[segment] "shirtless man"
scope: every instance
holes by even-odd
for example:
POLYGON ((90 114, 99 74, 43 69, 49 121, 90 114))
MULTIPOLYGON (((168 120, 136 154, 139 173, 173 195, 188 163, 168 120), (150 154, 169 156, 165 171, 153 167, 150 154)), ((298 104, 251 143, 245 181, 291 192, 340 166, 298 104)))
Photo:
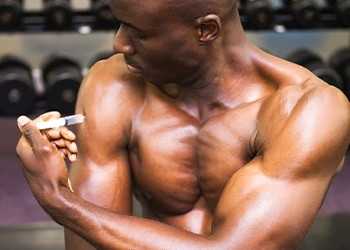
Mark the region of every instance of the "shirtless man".
POLYGON ((344 156, 350 141, 350 105, 346 97, 337 89, 328 85, 303 68, 270 55, 260 50, 247 41, 239 19, 236 0, 111 0, 110 5, 115 16, 122 23, 114 42, 114 49, 119 54, 96 64, 85 78, 80 90, 76 111, 86 116, 84 123, 78 126, 78 153, 74 142, 75 136, 66 129, 38 132, 35 123, 57 117, 57 113, 46 114, 32 121, 23 116, 17 120, 23 135, 17 147, 17 152, 23 172, 38 202, 55 221, 66 228, 66 249, 192 249, 208 250, 219 249, 295 249, 305 236, 315 218, 333 178, 343 165, 344 156), (132 216, 132 191, 142 204, 144 218, 132 216), (69 188, 67 170, 61 154, 76 162, 70 172, 74 193, 69 188))

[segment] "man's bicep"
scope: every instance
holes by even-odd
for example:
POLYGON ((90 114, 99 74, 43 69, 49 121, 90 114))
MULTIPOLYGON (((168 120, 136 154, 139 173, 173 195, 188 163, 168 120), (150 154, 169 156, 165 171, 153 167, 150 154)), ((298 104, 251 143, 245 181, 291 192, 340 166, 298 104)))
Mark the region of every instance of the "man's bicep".
POLYGON ((299 179, 281 178, 277 176, 270 176, 265 174, 258 158, 257 158, 243 168, 232 177, 225 189, 219 201, 214 217, 212 232, 212 237, 217 237, 225 246, 229 246, 233 249, 295 249, 304 237, 309 229, 315 218, 323 200, 326 191, 329 184, 329 178, 311 178, 299 179))
POLYGON ((77 127, 77 139, 78 151, 76 163, 72 164, 70 171, 70 177, 74 191, 79 196, 84 199, 101 206, 122 213, 131 213, 131 176, 127 148, 129 141, 132 118, 137 108, 134 99, 134 106, 129 104, 127 100, 131 99, 132 93, 137 90, 125 88, 126 83, 120 80, 120 76, 111 70, 117 59, 114 57, 106 61, 100 62, 93 66, 84 80, 80 88, 76 108, 76 113, 82 113, 85 117, 84 122, 77 127))
POLYGON ((70 177, 74 191, 79 197, 103 207, 122 213, 131 213, 131 177, 130 168, 126 152, 117 152, 114 160, 103 164, 85 159, 78 158, 77 162, 70 167, 70 177))
POLYGON ((315 173, 321 170, 325 174, 333 174, 339 164, 343 158, 350 141, 350 106, 346 97, 338 90, 333 87, 316 87, 307 92, 298 99, 294 107, 287 111, 285 105, 273 103, 262 114, 260 118, 258 141, 259 146, 259 154, 263 155, 264 166, 273 172, 286 173, 285 169, 284 162, 288 162, 288 170, 302 175, 315 173))
MULTIPOLYGON (((117 82, 115 78, 106 73, 101 76, 100 72, 108 72, 109 67, 105 61, 94 66, 93 68, 85 78, 80 90, 77 102, 76 112, 85 116, 85 121, 77 126, 77 142, 78 148, 77 161, 70 166, 69 174, 73 189, 76 195, 90 202, 113 211, 125 214, 132 214, 131 173, 128 157, 127 147, 129 135, 128 132, 133 112, 129 110, 135 107, 126 102, 125 98, 129 97, 131 91, 124 92, 126 88, 120 86, 124 83, 117 82)), ((66 250, 77 249, 95 249, 78 235, 65 228, 66 250)))
MULTIPOLYGON (((87 142, 78 153, 77 162, 71 165, 69 173, 73 189, 76 195, 90 202, 113 211, 125 214, 132 214, 131 176, 127 153, 125 148, 111 149, 112 145, 107 143, 105 146, 99 149, 99 139, 95 139, 96 143, 87 142)), ((65 229, 65 240, 66 250, 92 250, 96 249, 78 235, 69 229, 65 229)), ((80 143, 84 143, 83 139, 80 143)))
POLYGON ((240 246, 245 249, 295 249, 307 232, 315 218, 327 192, 332 179, 342 162, 346 148, 349 142, 349 129, 350 125, 349 112, 349 103, 331 89, 327 88, 319 88, 311 91, 300 98, 293 109, 287 114, 277 112, 284 109, 272 104, 271 112, 265 112, 259 125, 260 148, 257 156, 249 163, 232 176, 223 193, 218 204, 213 225, 213 236, 222 237, 222 241, 231 241, 229 245, 233 248, 240 246))
MULTIPOLYGON (((121 106, 118 102, 119 107, 113 114, 105 115, 104 112, 98 112, 97 102, 86 104, 82 101, 77 104, 77 112, 82 112, 86 118, 83 123, 77 127, 77 142, 78 148, 77 161, 71 167, 69 173, 72 184, 73 190, 79 197, 103 207, 122 213, 131 213, 131 173, 127 149, 128 141, 128 136, 129 120, 118 111, 121 106)), ((99 98, 95 97, 89 100, 97 99, 99 98)))
MULTIPOLYGON (((84 162, 89 160, 79 159, 77 163, 71 166, 70 173, 70 177, 74 191, 79 197, 105 208, 124 214, 132 214, 131 180, 128 162, 124 153, 119 153, 123 156, 115 157, 115 161, 103 166, 96 165, 96 163, 92 162, 84 164, 84 162)), ((65 231, 65 240, 66 250, 77 250, 81 249, 88 250, 94 250, 95 248, 88 243, 77 234, 66 228, 65 231)))

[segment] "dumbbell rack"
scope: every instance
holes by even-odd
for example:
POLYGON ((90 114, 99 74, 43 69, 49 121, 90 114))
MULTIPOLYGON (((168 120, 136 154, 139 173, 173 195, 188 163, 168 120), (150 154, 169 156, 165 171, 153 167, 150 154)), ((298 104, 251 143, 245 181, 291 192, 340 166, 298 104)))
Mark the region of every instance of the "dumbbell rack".
POLYGON ((25 33, 47 32, 53 31, 56 32, 58 31, 63 32, 78 32, 83 27, 89 27, 95 31, 112 30, 116 30, 120 27, 118 22, 115 23, 116 26, 109 25, 105 26, 100 25, 96 20, 95 13, 88 11, 73 11, 72 25, 68 28, 59 30, 48 29, 45 24, 45 17, 43 12, 25 12, 22 21, 21 25, 13 29, 9 30, 4 29, 0 31, 0 32, 11 33, 20 33, 27 32, 25 33))
MULTIPOLYGON (((52 31, 55 32, 81 32, 81 29, 85 27, 91 28, 91 31, 99 31, 118 30, 120 24, 117 22, 110 25, 101 24, 97 21, 94 13, 90 11, 73 11, 72 25, 68 28, 59 30, 48 29, 45 24, 45 18, 43 12, 35 11, 27 12, 24 13, 22 24, 13 29, 9 30, 4 29, 0 30, 0 33, 20 33, 27 32, 25 33, 48 32, 52 31)), ((337 28, 344 29, 349 28, 337 21, 337 15, 330 9, 324 9, 320 14, 320 20, 314 27, 310 27, 307 29, 328 29, 337 28)), ((294 22, 293 15, 283 8, 282 10, 277 10, 274 16, 275 21, 275 25, 283 26, 288 30, 304 29, 294 22)), ((245 30, 254 30, 255 28, 250 25, 247 17, 244 13, 240 13, 241 22, 245 30)))
MULTIPOLYGON (((8 30, 0 30, 0 42, 1 40, 1 36, 6 37, 14 35, 19 35, 25 37, 35 37, 40 40, 40 36, 47 34, 50 36, 65 35, 70 34, 74 36, 81 34, 99 34, 104 33, 115 34, 120 25, 118 22, 108 25, 103 24, 98 21, 95 13, 91 10, 79 10, 75 9, 72 13, 72 24, 66 29, 57 30, 48 28, 45 24, 45 14, 41 11, 24 11, 21 25, 14 29, 8 30)), ((274 17, 274 26, 269 29, 262 30, 258 30, 250 25, 248 18, 243 11, 240 11, 240 19, 245 30, 253 34, 278 33, 284 33, 288 37, 287 33, 317 31, 324 32, 326 33, 331 30, 341 30, 345 32, 350 28, 344 27, 341 23, 337 21, 337 16, 331 8, 327 9, 323 9, 320 15, 320 19, 316 26, 306 28, 302 28, 295 23, 293 16, 288 10, 282 9, 275 12, 274 17)), ((45 111, 46 107, 45 101, 40 101, 41 95, 34 111, 36 114, 45 111)), ((264 48, 265 49, 270 52, 268 47, 264 48)), ((39 82, 36 79, 35 82, 39 82)), ((56 47, 56 45, 51 47, 56 47)))
MULTIPOLYGON (((318 22, 315 26, 311 27, 302 27, 295 22, 292 14, 285 9, 277 10, 274 15, 274 26, 279 25, 284 26, 287 31, 289 30, 312 29, 335 29, 333 28, 347 29, 349 28, 339 22, 337 16, 332 9, 328 8, 323 10, 320 14, 320 18, 318 22)), ((250 25, 247 16, 243 14, 240 14, 241 22, 245 30, 254 30, 255 28, 250 25)))

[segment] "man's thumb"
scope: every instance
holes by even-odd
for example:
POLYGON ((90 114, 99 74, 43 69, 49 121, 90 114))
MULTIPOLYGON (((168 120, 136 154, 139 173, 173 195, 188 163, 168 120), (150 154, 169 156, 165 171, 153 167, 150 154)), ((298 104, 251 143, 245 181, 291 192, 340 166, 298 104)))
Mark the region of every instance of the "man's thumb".
POLYGON ((20 129, 24 126, 29 122, 30 122, 30 119, 28 117, 24 116, 20 116, 17 120, 18 125, 20 129))
POLYGON ((33 133, 33 129, 31 125, 31 120, 26 116, 20 116, 17 120, 17 122, 19 129, 23 136, 28 137, 33 133))
POLYGON ((28 117, 24 116, 20 116, 17 120, 18 126, 22 134, 31 145, 33 148, 34 146, 36 147, 42 144, 43 136, 42 138, 41 134, 34 124, 28 117))

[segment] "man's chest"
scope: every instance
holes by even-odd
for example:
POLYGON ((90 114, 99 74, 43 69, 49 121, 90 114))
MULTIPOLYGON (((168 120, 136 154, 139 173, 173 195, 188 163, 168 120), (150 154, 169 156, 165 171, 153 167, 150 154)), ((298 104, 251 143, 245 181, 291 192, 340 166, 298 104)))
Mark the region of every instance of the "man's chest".
POLYGON ((181 110, 165 106, 145 106, 133 125, 132 136, 129 151, 129 157, 132 168, 135 186, 143 203, 152 210, 156 210, 178 214, 184 213, 191 210, 193 206, 200 196, 205 196, 209 209, 214 210, 222 192, 231 176, 254 157, 252 149, 256 127, 257 106, 253 106, 228 111, 213 117, 202 123, 181 110))

